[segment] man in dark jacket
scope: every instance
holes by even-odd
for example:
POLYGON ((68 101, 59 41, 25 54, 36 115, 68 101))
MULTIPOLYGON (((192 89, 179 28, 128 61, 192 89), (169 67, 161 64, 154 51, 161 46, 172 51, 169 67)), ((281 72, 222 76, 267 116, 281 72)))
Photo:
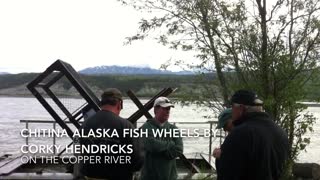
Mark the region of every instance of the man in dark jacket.
POLYGON ((278 180, 283 172, 285 162, 288 157, 289 148, 287 134, 279 126, 275 124, 271 117, 267 113, 263 112, 262 105, 263 103, 254 92, 245 90, 239 90, 233 95, 231 100, 232 104, 232 118, 235 126, 224 142, 221 148, 222 153, 220 157, 218 175, 218 180, 278 180))
POLYGON ((97 179, 120 180, 132 180, 134 171, 138 171, 142 167, 143 161, 143 152, 138 139, 124 136, 123 133, 123 129, 133 129, 134 127, 130 122, 124 119, 119 116, 121 110, 123 106, 123 102, 121 92, 117 89, 113 88, 109 88, 101 95, 101 110, 91 117, 84 121, 82 128, 86 137, 95 132, 107 130, 111 133, 102 135, 97 133, 98 137, 93 136, 89 137, 80 138, 81 145, 86 147, 93 146, 98 147, 99 153, 89 153, 85 152, 81 155, 92 157, 95 157, 101 160, 94 163, 90 162, 85 162, 81 170, 87 179, 97 179), (115 129, 118 133, 111 134, 115 129))

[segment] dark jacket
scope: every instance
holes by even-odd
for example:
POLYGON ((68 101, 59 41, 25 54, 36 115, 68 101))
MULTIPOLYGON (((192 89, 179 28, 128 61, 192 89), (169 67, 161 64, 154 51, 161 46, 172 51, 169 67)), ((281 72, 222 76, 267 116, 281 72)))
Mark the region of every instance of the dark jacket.
MULTIPOLYGON (((112 112, 108 111, 100 111, 88 119, 83 122, 82 129, 84 130, 85 134, 89 134, 90 129, 95 130, 99 128, 104 129, 117 130, 119 138, 115 136, 111 138, 110 137, 100 138, 80 138, 80 145, 115 145, 113 144, 121 145, 133 145, 133 153, 129 154, 114 153, 110 152, 109 154, 101 153, 103 154, 98 153, 92 154, 83 153, 82 155, 89 156, 101 156, 101 163, 85 163, 82 165, 81 172, 86 176, 94 178, 106 178, 110 180, 120 180, 132 179, 133 173, 134 171, 138 171, 142 166, 143 162, 143 152, 142 147, 138 139, 132 138, 128 136, 124 138, 122 133, 124 128, 132 129, 134 128, 132 124, 128 121, 118 116, 112 112), (130 163, 122 163, 124 164, 116 163, 108 163, 109 161, 105 161, 107 156, 110 157, 112 156, 116 158, 119 156, 130 156, 130 163)), ((117 150, 117 148, 114 149, 117 150)))
POLYGON ((289 148, 287 135, 284 130, 274 123, 274 122, 267 113, 261 112, 253 112, 247 114, 242 118, 236 121, 242 122, 234 128, 226 138, 221 148, 222 153, 219 161, 218 180, 278 180, 282 173, 285 162, 288 157, 289 148))
POLYGON ((177 179, 176 159, 179 155, 183 153, 183 142, 181 137, 154 137, 152 130, 167 130, 169 131, 173 129, 177 129, 177 127, 167 122, 165 122, 161 127, 158 122, 153 119, 149 119, 141 128, 148 131, 148 138, 145 138, 144 142, 145 154, 145 160, 143 168, 141 174, 141 180, 173 180, 177 179))

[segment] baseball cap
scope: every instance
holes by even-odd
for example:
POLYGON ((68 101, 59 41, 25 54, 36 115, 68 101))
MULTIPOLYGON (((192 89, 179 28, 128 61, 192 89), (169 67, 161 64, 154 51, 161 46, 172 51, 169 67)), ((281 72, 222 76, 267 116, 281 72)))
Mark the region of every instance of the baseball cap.
POLYGON ((110 99, 115 99, 122 100, 122 95, 120 91, 116 88, 109 88, 107 89, 102 93, 101 98, 101 104, 105 104, 106 101, 110 101, 110 99))
POLYGON ((226 124, 232 117, 232 109, 230 108, 228 108, 224 110, 219 114, 218 119, 218 124, 216 128, 217 129, 223 128, 226 124))
POLYGON ((263 105, 263 101, 259 99, 257 94, 253 91, 249 90, 239 90, 235 92, 231 99, 231 103, 235 103, 240 104, 251 106, 261 106, 263 105))
POLYGON ((174 106, 170 101, 168 98, 164 97, 158 97, 154 102, 154 106, 152 107, 160 106, 165 108, 168 107, 174 107, 174 106))

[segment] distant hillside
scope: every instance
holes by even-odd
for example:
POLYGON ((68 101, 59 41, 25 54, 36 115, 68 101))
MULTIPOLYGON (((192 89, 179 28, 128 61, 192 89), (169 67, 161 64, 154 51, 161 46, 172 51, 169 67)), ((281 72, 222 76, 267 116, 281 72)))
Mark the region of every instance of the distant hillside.
POLYGON ((154 74, 168 74, 183 75, 187 75, 194 74, 190 71, 183 71, 175 72, 164 70, 153 69, 149 67, 139 67, 123 66, 119 66, 113 65, 115 66, 99 66, 86 68, 82 70, 79 71, 79 73, 84 74, 89 74, 87 75, 96 74, 135 74, 139 75, 154 74))
POLYGON ((4 74, 0 76, 0 89, 13 88, 26 84, 29 82, 30 82, 39 74, 35 73, 22 73, 18 74, 4 74))
MULTIPOLYGON (((164 88, 169 87, 178 88, 178 92, 175 92, 173 96, 178 97, 187 92, 198 90, 200 82, 196 75, 81 75, 81 77, 89 86, 92 91, 99 97, 102 91, 107 88, 111 87, 115 87, 121 90, 125 95, 128 90, 131 90, 135 92, 137 96, 144 97, 149 97, 153 96, 157 93, 164 88)), ((0 75, 0 96, 32 96, 28 89, 27 91, 26 85, 39 75, 35 73, 23 73, 19 74, 0 75)), ((77 96, 69 83, 66 78, 63 78, 49 88, 62 95, 69 96, 77 96)))
MULTIPOLYGON (((206 85, 213 83, 216 78, 215 74, 204 74, 201 78, 197 75, 173 75, 175 74, 167 75, 160 74, 146 75, 114 75, 107 74, 103 75, 81 75, 81 77, 89 86, 92 91, 99 97, 102 91, 110 87, 115 87, 121 90, 125 96, 128 90, 134 91, 137 96, 144 97, 152 97, 164 88, 168 87, 179 88, 172 96, 177 97, 184 97, 196 93, 200 96, 202 95, 200 90, 206 85)), ((40 74, 34 73, 21 73, 19 74, 8 74, 0 75, 0 96, 32 96, 25 86, 40 74)), ((71 87, 70 83, 64 77, 49 89, 53 90, 61 95, 68 96, 77 96, 75 92, 71 87)), ((309 83, 303 88, 307 88, 310 93, 305 98, 305 100, 313 101, 320 96, 320 84, 318 83, 309 83)))

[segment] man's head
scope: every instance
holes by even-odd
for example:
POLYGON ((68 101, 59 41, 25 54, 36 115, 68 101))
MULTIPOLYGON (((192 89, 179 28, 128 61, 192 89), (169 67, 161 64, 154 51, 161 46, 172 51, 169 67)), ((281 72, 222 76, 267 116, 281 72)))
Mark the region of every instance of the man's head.
POLYGON ((114 88, 108 88, 102 93, 101 98, 100 105, 102 109, 106 109, 112 111, 118 115, 119 115, 121 110, 123 107, 123 101, 121 92, 118 89, 114 88))
POLYGON ((224 130, 225 131, 230 132, 233 127, 232 120, 232 110, 233 109, 229 108, 224 110, 219 114, 218 118, 218 122, 217 129, 219 129, 223 128, 224 130))
POLYGON ((262 107, 263 105, 263 101, 259 99, 256 93, 252 91, 248 90, 239 90, 235 92, 231 99, 232 107, 232 119, 235 120, 236 120, 240 118, 247 112, 258 112, 263 111, 262 107))
POLYGON ((164 97, 159 97, 155 100, 154 104, 154 108, 155 118, 158 122, 163 123, 169 119, 170 112, 170 108, 175 106, 170 102, 170 100, 168 98, 164 97))

